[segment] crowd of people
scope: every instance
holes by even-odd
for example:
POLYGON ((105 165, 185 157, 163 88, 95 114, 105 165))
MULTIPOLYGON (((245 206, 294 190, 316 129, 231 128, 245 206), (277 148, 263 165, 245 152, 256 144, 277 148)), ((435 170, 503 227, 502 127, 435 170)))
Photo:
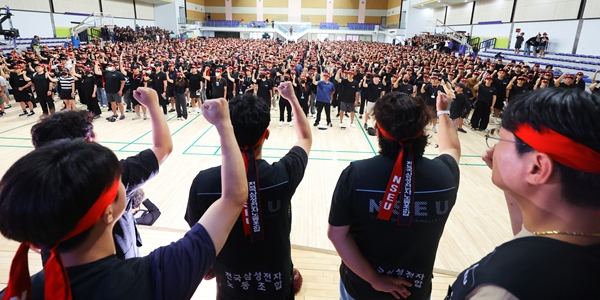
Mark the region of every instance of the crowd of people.
POLYGON ((6 300, 26 293, 36 299, 68 299, 101 294, 112 299, 189 299, 202 279, 217 278, 218 299, 293 299, 299 288, 290 250, 291 201, 305 174, 313 138, 308 118, 314 118, 314 126, 333 127, 332 108, 338 108, 339 127, 356 127, 355 113, 365 129, 376 133, 381 152, 373 158, 353 162, 341 173, 331 200, 328 236, 342 259, 340 270, 340 299, 428 299, 431 293, 433 266, 439 241, 457 197, 460 180, 459 160, 462 153, 458 134, 468 122, 474 131, 486 131, 490 121, 502 125, 497 136, 491 131, 484 136, 490 148, 482 157, 492 170, 492 181, 505 192, 515 239, 506 243, 461 274, 448 293, 448 299, 568 299, 600 299, 595 283, 600 282, 600 228, 598 194, 600 155, 600 129, 594 120, 600 111, 599 89, 593 84, 588 94, 581 74, 564 74, 556 79, 550 67, 486 59, 416 45, 437 41, 433 37, 423 36, 405 46, 376 43, 341 41, 280 44, 272 40, 211 39, 161 40, 154 39, 86 45, 78 49, 42 47, 39 52, 8 53, 0 67, 24 116, 33 116, 36 103, 42 107, 43 117, 31 130, 35 150, 17 161, 0 180, 0 233, 22 243, 14 259, 7 289, 0 294, 6 300), (134 191, 160 170, 173 148, 166 118, 173 111, 181 121, 197 110, 216 128, 220 138, 223 165, 200 171, 191 186, 185 218, 191 228, 183 239, 139 258, 140 239, 134 217, 134 191), (110 103, 110 122, 126 119, 126 114, 135 114, 134 119, 151 119, 153 147, 119 162, 111 150, 97 144, 92 123, 110 103), (295 128, 297 141, 281 159, 271 165, 262 159, 262 148, 269 135, 270 114, 279 110, 279 127, 286 123, 295 128), (29 247, 41 249, 46 271, 29 278, 26 263, 29 247), (437 135, 439 156, 432 159, 423 156, 430 131, 437 135), (579 274, 579 284, 564 284, 560 274, 579 274), (64 112, 54 105, 54 93, 64 100, 64 112), (77 110, 75 99, 87 105, 87 111, 77 110), (326 125, 320 124, 322 111, 326 112, 326 125))

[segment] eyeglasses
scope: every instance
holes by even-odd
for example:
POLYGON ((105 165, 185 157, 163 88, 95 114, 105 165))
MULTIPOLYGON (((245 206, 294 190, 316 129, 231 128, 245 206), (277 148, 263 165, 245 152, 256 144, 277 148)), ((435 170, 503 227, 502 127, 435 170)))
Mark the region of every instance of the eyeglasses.
POLYGON ((486 141, 486 143, 489 148, 493 148, 497 143, 501 141, 508 142, 520 145, 526 145, 525 143, 521 142, 503 139, 500 138, 496 136, 494 136, 496 132, 500 131, 498 130, 494 128, 495 129, 491 129, 489 133, 485 135, 486 141))

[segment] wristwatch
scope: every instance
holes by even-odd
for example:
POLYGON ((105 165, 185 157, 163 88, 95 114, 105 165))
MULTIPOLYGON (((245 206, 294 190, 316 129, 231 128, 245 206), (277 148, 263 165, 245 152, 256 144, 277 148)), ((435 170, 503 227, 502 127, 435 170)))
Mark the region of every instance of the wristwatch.
POLYGON ((448 110, 439 110, 441 111, 437 111, 437 116, 439 117, 441 115, 445 115, 443 114, 449 115, 450 113, 450 111, 448 110))

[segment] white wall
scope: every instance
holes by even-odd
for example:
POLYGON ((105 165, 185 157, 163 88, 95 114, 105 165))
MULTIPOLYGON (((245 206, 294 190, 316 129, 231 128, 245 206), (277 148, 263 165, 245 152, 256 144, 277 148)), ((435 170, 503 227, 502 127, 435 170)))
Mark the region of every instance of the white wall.
MULTIPOLYGON (((515 23, 514 28, 520 28, 525 34, 525 40, 539 33, 547 32, 550 42, 548 48, 548 52, 555 52, 570 53, 571 54, 578 25, 579 20, 573 20, 569 21, 534 22, 524 23, 515 23)), ((594 39, 596 39, 596 45, 598 45, 597 40, 597 32, 598 26, 595 31, 596 31, 594 39)), ((510 44, 511 49, 514 45, 514 37, 510 44)))
POLYGON ((511 24, 494 24, 490 25, 473 25, 473 30, 471 35, 475 37, 508 37, 510 32, 511 24))
POLYGON ((91 0, 53 0, 55 13, 73 12, 90 14, 94 12, 100 12, 99 1, 91 0))
MULTIPOLYGON (((13 16, 11 17, 13 24, 14 28, 19 29, 20 36, 24 38, 29 38, 35 35, 42 37, 52 37, 54 36, 51 17, 49 13, 37 12, 29 12, 13 10, 11 9, 13 16), (30 20, 35 20, 35 26, 32 26, 32 21, 30 20)), ((8 23, 5 23, 4 26, 8 25, 8 23)))
POLYGON ((141 2, 136 0, 135 7, 138 19, 150 20, 154 20, 155 18, 154 4, 141 2))
POLYGON ((436 19, 442 22, 443 24, 445 17, 446 7, 441 7, 433 9, 432 17, 430 18, 435 19, 436 19))
POLYGON ((577 48, 577 53, 580 54, 594 55, 598 55, 598 28, 600 28, 600 19, 596 19, 592 20, 584 20, 584 21, 579 41, 577 48))
MULTIPOLYGON (((473 19, 473 24, 477 24, 479 22, 491 21, 495 21, 510 22, 510 18, 512 13, 513 3, 514 0, 477 0, 475 4, 475 9, 473 19)), ((521 2, 535 1, 533 0, 521 0, 521 2)))
POLYGON ((587 3, 585 8, 583 17, 586 18, 600 18, 600 1, 598 0, 589 0, 585 2, 587 3))
POLYGON ((12 10, 19 10, 19 9, 31 11, 37 11, 50 12, 49 0, 3 0, 0 5, 3 7, 6 5, 12 10))
POLYGON ((473 12, 473 2, 467 2, 469 3, 464 3, 451 6, 448 6, 448 9, 446 17, 446 25, 465 24, 470 24, 471 20, 471 16, 473 12))
POLYGON ((53 13, 54 19, 54 23, 55 27, 73 27, 77 24, 70 23, 73 22, 81 22, 87 17, 83 16, 71 15, 67 15, 56 13, 54 15, 53 13))
POLYGON ((163 4, 154 4, 154 14, 155 26, 157 26, 164 29, 171 30, 174 32, 178 32, 177 27, 178 26, 177 21, 177 7, 175 2, 163 4))
POLYGON ((125 27, 130 26, 131 28, 135 28, 135 24, 136 24, 134 19, 124 18, 114 18, 114 24, 120 27, 125 27))
POLYGON ((432 18, 433 10, 429 9, 423 9, 413 8, 412 4, 415 0, 411 0, 411 5, 408 7, 406 25, 406 38, 412 38, 415 34, 419 34, 426 31, 427 25, 427 21, 432 18))
POLYGON ((557 20, 570 19, 576 19, 579 9, 580 1, 570 0, 528 0, 526 1, 517 1, 514 18, 514 22, 531 21, 557 20))
POLYGON ((133 0, 102 0, 102 8, 103 12, 107 13, 111 13, 114 17, 129 18, 135 18, 133 0))

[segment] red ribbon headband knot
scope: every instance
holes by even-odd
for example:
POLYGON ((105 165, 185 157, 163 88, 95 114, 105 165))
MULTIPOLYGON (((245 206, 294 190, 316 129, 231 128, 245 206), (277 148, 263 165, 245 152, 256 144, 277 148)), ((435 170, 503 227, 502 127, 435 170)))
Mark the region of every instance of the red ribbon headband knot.
POLYGON ((398 140, 385 131, 382 127, 377 124, 378 131, 386 138, 393 141, 397 141, 401 147, 390 178, 379 210, 377 218, 383 220, 390 220, 397 203, 401 201, 398 213, 397 224, 399 225, 410 226, 412 222, 414 207, 415 178, 414 173, 414 154, 412 148, 412 141, 422 135, 422 131, 413 136, 398 140))
POLYGON ((584 172, 600 174, 600 153, 557 132, 547 127, 541 127, 540 131, 535 130, 530 124, 520 124, 513 134, 537 151, 548 155, 554 160, 568 167, 584 172))
MULTIPOLYGON (((59 244, 91 228, 102 216, 109 205, 115 201, 118 193, 120 179, 115 179, 113 183, 103 191, 99 198, 79 221, 74 229, 68 234, 54 245, 50 250, 50 257, 44 267, 44 299, 63 300, 72 300, 71 290, 67 273, 57 248, 59 244)), ((10 271, 9 281, 2 300, 17 299, 31 300, 32 290, 30 275, 28 267, 28 253, 31 243, 25 242, 20 245, 13 259, 10 271)))

